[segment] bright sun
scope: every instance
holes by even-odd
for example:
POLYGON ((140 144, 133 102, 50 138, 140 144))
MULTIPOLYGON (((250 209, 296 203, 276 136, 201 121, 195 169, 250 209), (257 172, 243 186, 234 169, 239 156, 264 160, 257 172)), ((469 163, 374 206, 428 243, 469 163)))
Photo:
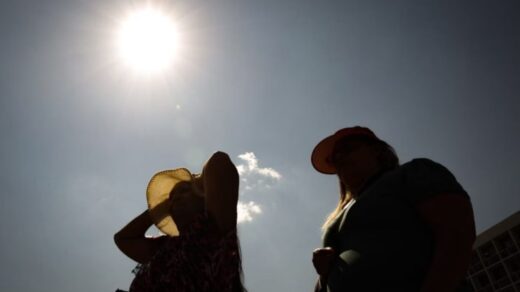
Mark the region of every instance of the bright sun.
POLYGON ((140 10, 136 10, 128 14, 126 18, 122 21, 118 31, 117 44, 120 55, 124 62, 138 73, 151 74, 162 72, 166 69, 173 63, 178 44, 178 36, 174 25, 169 16, 157 9, 149 7, 140 10))

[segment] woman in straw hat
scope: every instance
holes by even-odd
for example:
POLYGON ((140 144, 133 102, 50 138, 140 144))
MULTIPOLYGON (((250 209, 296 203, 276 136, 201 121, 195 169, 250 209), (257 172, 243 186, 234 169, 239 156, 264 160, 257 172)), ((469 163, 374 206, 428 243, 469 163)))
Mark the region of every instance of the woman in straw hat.
POLYGON ((147 189, 148 209, 134 219, 115 235, 115 243, 122 252, 139 263, 135 278, 130 287, 130 292, 149 291, 231 291, 245 291, 242 282, 241 259, 236 227, 239 179, 237 170, 227 154, 217 151, 205 164, 201 175, 193 175, 185 168, 159 172, 152 177, 147 189), (145 232, 153 223, 166 235, 153 238, 145 237, 145 232))
POLYGON ((428 159, 415 159, 401 166, 392 147, 377 137, 370 129, 362 127, 343 128, 324 139, 314 148, 311 159, 315 169, 321 173, 338 175, 340 189, 340 198, 337 206, 324 223, 323 248, 316 249, 313 254, 313 264, 319 276, 315 291, 369 291, 432 292, 463 291, 464 276, 470 260, 475 231, 472 208, 468 195, 449 171, 443 166, 428 159))

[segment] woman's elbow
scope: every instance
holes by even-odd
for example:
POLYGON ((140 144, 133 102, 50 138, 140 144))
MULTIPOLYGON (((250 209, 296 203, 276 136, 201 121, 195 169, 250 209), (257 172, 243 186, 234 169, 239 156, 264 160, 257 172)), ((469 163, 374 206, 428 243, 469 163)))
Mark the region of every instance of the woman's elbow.
POLYGON ((123 253, 125 250, 125 246, 129 239, 123 236, 122 236, 120 232, 117 233, 113 235, 115 236, 113 237, 115 245, 119 248, 118 249, 122 251, 123 253))
POLYGON ((467 230, 452 230, 447 232, 437 232, 434 236, 435 245, 437 250, 442 252, 444 254, 449 254, 453 256, 460 257, 465 257, 469 258, 473 249, 473 244, 475 240, 475 235, 467 230))
POLYGON ((122 240, 121 236, 118 231, 118 233, 114 234, 114 235, 113 239, 116 246, 120 249, 121 249, 120 247, 122 240))
POLYGON ((213 153, 208 162, 209 163, 213 163, 221 165, 228 164, 233 164, 228 154, 227 153, 220 151, 216 151, 218 152, 213 153))
POLYGON ((234 175, 238 177, 238 171, 236 167, 227 153, 221 151, 217 151, 212 155, 208 161, 205 166, 205 170, 208 172, 214 172, 218 174, 226 173, 234 175))

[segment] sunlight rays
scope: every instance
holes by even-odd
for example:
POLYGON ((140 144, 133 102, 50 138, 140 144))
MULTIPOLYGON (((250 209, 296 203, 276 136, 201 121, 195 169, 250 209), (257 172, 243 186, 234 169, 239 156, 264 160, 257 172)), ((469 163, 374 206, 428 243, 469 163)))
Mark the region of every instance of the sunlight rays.
POLYGON ((137 73, 147 75, 153 75, 163 72, 173 65, 177 54, 179 43, 179 34, 172 17, 158 8, 149 5, 145 7, 131 10, 127 14, 120 22, 117 32, 116 43, 119 56, 125 65, 137 73))

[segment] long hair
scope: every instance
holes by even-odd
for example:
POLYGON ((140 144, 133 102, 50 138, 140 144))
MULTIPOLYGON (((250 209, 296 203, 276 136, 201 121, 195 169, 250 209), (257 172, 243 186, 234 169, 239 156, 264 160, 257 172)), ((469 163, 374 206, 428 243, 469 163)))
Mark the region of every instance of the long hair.
POLYGON ((348 202, 352 199, 352 195, 351 194, 347 189, 345 185, 340 180, 339 183, 340 194, 338 203, 334 210, 328 215, 323 225, 322 226, 322 230, 325 230, 336 218, 341 212, 348 202))
MULTIPOLYGON (((381 171, 387 171, 395 168, 399 166, 399 160, 394 148, 385 142, 381 140, 374 140, 369 138, 361 137, 355 137, 356 140, 360 140, 366 142, 367 144, 378 148, 379 152, 377 159, 378 160, 381 171)), ((322 230, 325 230, 336 218, 340 214, 343 209, 352 199, 352 195, 347 186, 339 180, 339 199, 338 203, 335 208, 327 217, 323 225, 322 226, 322 230)), ((336 144, 343 142, 340 139, 336 144)), ((350 137, 346 139, 353 139, 350 137)))
MULTIPOLYGON (((247 292, 247 289, 244 287, 243 282, 243 273, 242 262, 241 249, 240 242, 237 231, 235 231, 235 238, 237 250, 236 249, 238 260, 236 266, 237 273, 232 285, 233 285, 232 290, 234 292, 247 292)), ((194 184, 194 180, 199 179, 201 178, 202 174, 200 173, 195 173, 197 174, 192 174, 192 179, 191 183, 194 184)), ((196 194, 199 195, 201 194, 196 194)))
POLYGON ((242 262, 241 251, 240 242, 237 233, 236 240, 237 246, 238 260, 237 267, 238 271, 237 275, 234 280, 233 284, 233 288, 232 291, 235 292, 247 292, 247 289, 244 287, 243 282, 243 275, 242 262))

